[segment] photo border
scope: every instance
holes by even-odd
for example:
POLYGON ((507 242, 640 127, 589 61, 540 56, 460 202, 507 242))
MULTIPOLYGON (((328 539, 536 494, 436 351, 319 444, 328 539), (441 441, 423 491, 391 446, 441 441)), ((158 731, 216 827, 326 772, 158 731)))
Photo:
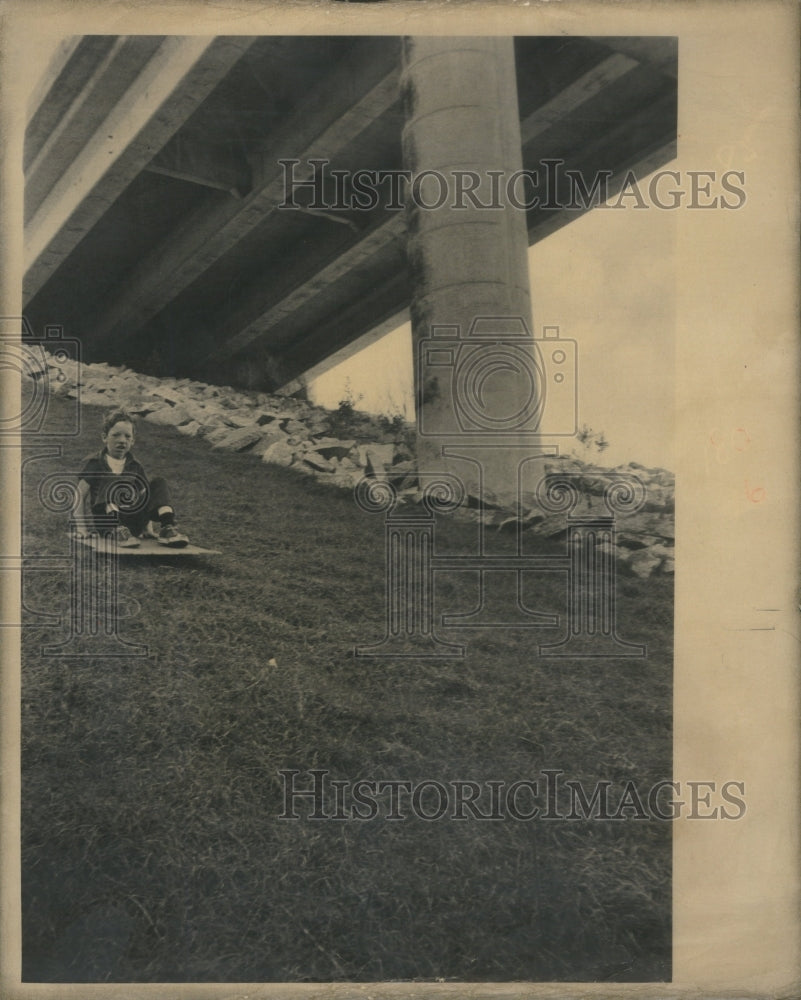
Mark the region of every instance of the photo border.
MULTIPOLYGON (((799 5, 779 0, 644 2, 396 2, 382 4, 230 2, 213 7, 201 2, 114 4, 9 0, 0 9, 0 134, 5 136, 0 192, 0 315, 20 315, 22 263, 20 52, 40 34, 104 33, 115 34, 483 34, 679 35, 679 146, 681 160, 702 171, 729 166, 746 170, 748 202, 739 213, 680 211, 676 257, 677 363, 677 535, 674 779, 742 780, 746 783, 747 816, 736 824, 674 822, 674 981, 669 984, 582 983, 44 984, 20 983, 20 664, 15 630, 3 629, 1 711, 0 994, 13 1000, 42 997, 371 997, 732 996, 791 996, 799 985, 799 879, 798 484, 799 480, 798 387, 799 5), (755 445, 746 458, 724 443, 742 427, 755 445), (748 494, 762 488, 764 503, 748 494)), ((4 506, 0 527, 2 557, 19 555, 19 448, 1 448, 4 506)), ((2 579, 3 622, 20 620, 19 574, 3 568, 2 579)), ((2 415, 19 412, 19 384, 13 373, 2 371, 2 415)))

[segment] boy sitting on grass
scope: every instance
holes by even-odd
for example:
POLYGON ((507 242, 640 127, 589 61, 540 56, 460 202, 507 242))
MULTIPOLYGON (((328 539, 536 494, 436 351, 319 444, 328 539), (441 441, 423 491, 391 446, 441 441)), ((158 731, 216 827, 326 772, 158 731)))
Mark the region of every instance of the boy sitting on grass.
POLYGON ((112 530, 120 547, 129 548, 139 547, 141 538, 156 538, 159 544, 171 547, 186 547, 189 539, 176 529, 174 512, 166 482, 160 477, 149 480, 142 465, 138 462, 131 451, 135 438, 133 417, 121 408, 108 411, 102 425, 102 440, 104 446, 100 452, 87 458, 79 475, 78 495, 73 513, 79 533, 94 530, 94 523, 88 523, 85 514, 87 502, 92 515, 112 515, 116 523, 112 530), (113 500, 122 487, 126 502, 118 499, 119 506, 113 500))

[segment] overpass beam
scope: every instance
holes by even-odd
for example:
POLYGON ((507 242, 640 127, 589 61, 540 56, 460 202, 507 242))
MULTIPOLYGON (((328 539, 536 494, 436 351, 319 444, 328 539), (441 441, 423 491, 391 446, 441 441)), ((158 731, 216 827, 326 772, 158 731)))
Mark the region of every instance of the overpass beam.
MULTIPOLYGON (((265 140, 262 152, 253 158, 252 188, 240 199, 230 199, 211 207, 201 204, 171 236, 153 250, 127 278, 121 293, 103 305, 91 322, 93 345, 120 344, 132 337, 177 296, 258 227, 264 227, 288 196, 280 159, 293 157, 300 161, 296 176, 313 173, 308 161, 315 159, 333 160, 397 100, 397 59, 392 39, 388 39, 360 49, 352 60, 337 66, 312 89, 287 116, 280 129, 265 140)), ((220 343, 214 357, 228 357, 254 338, 249 333, 235 343, 220 343)))
POLYGON ((409 37, 404 39, 402 89, 406 118, 403 134, 404 165, 414 177, 407 201, 407 249, 412 285, 411 313, 418 436, 418 464, 423 472, 456 474, 471 494, 487 499, 516 496, 518 464, 537 449, 536 424, 535 344, 530 331, 531 318, 526 213, 509 203, 506 181, 523 167, 513 44, 510 38, 409 37), (455 171, 470 171, 481 180, 475 199, 460 197, 455 171), (492 177, 501 178, 492 197, 492 177))
POLYGON ((176 132, 254 42, 250 37, 166 37, 124 94, 55 183, 25 226, 26 246, 24 292, 25 302, 29 302, 135 177, 176 132))

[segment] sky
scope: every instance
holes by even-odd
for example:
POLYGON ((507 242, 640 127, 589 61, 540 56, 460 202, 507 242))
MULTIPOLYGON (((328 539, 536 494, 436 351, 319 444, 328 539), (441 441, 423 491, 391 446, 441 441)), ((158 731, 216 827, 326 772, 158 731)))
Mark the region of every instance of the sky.
MULTIPOLYGON (((528 249, 533 329, 559 325, 560 336, 577 341, 579 425, 585 424, 610 442, 600 461, 609 466, 635 461, 647 466, 673 468, 674 351, 674 265, 675 213, 654 208, 638 209, 629 204, 619 209, 593 209, 528 249)), ((318 404, 334 408, 342 398, 351 398, 357 407, 373 413, 401 414, 413 419, 413 372, 410 324, 406 323, 310 383, 310 396, 318 404)), ((598 451, 587 452, 576 440, 561 440, 560 453, 598 459, 598 451)), ((674 163, 660 169, 674 169, 674 163)))

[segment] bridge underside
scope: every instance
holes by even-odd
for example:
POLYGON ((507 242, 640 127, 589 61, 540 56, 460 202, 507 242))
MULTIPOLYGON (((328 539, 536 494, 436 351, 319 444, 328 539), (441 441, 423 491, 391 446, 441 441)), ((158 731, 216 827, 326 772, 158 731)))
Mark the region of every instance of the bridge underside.
MULTIPOLYGON (((321 365, 407 309, 413 292, 406 256, 406 217, 381 185, 377 206, 361 208, 333 184, 334 172, 403 170, 402 133, 406 113, 399 88, 401 41, 394 37, 240 37, 194 38, 85 36, 64 41, 34 97, 26 137, 26 242, 25 311, 35 330, 54 323, 81 339, 87 359, 123 362, 143 370, 274 389, 321 365), (297 178, 310 159, 329 161, 322 203, 309 186, 296 189, 293 208, 282 208, 286 195, 284 159, 298 160, 297 178)), ((677 65, 675 38, 519 37, 514 44, 523 167, 538 173, 538 187, 519 186, 520 196, 541 203, 525 213, 530 245, 580 215, 582 209, 546 207, 544 160, 564 160, 559 172, 577 171, 588 186, 597 175, 611 175, 609 193, 617 191, 629 169, 639 178, 675 158, 677 65)), ((549 200, 564 204, 572 193, 563 187, 549 200)))

